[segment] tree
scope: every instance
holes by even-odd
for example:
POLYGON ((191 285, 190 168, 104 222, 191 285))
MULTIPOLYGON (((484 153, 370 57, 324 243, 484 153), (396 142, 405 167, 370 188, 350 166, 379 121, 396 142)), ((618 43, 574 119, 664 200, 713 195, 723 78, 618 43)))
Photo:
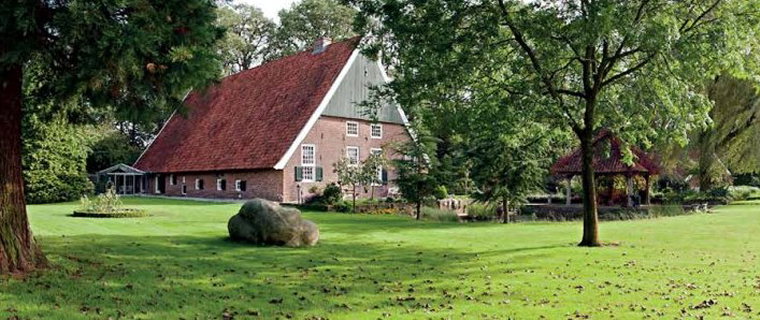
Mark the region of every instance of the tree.
POLYGON ((317 38, 326 37, 336 40, 341 40, 349 38, 357 34, 353 30, 353 22, 357 11, 342 4, 337 0, 304 0, 293 4, 289 9, 284 9, 279 12, 280 24, 273 39, 269 60, 296 53, 311 47, 317 38))
POLYGON ((376 187, 382 185, 383 182, 384 168, 389 164, 383 151, 379 152, 373 152, 362 162, 361 167, 362 184, 369 187, 371 192, 370 199, 374 199, 374 195, 376 187))
POLYGON ((362 167, 358 164, 353 164, 347 157, 343 157, 337 162, 333 164, 334 170, 338 177, 338 183, 342 186, 348 186, 352 188, 352 212, 356 212, 356 197, 359 187, 362 186, 366 179, 363 173, 362 167))
POLYGON ((473 139, 468 154, 472 162, 472 176, 478 188, 478 192, 474 196, 476 200, 487 202, 496 201, 501 203, 501 214, 499 218, 502 222, 509 222, 508 210, 526 202, 528 195, 540 190, 543 185, 551 158, 550 154, 552 150, 551 145, 554 141, 551 129, 539 125, 514 127, 499 126, 496 122, 493 130, 479 132, 473 139))
POLYGON ((272 38, 277 25, 270 19, 266 18, 260 8, 243 4, 236 4, 228 6, 223 6, 218 9, 218 24, 226 29, 225 36, 220 42, 220 49, 226 74, 231 74, 252 68, 262 62, 269 54, 269 50, 273 48, 272 38))
POLYGON ((118 130, 115 130, 106 124, 91 130, 95 138, 90 147, 90 151, 86 161, 87 172, 93 173, 121 163, 128 164, 134 163, 142 152, 143 148, 134 145, 129 136, 118 130))
POLYGON ((93 140, 89 134, 91 130, 87 126, 70 124, 59 118, 44 122, 34 115, 27 115, 24 120, 22 155, 25 197, 28 203, 49 203, 75 200, 93 191, 93 185, 88 177, 85 164, 93 140))
POLYGON ((431 173, 434 169, 436 163, 436 159, 429 156, 434 149, 437 139, 425 134, 420 134, 421 130, 418 126, 413 140, 395 147, 397 153, 404 156, 401 158, 393 160, 397 173, 396 183, 399 187, 399 191, 406 200, 415 204, 415 216, 417 220, 421 220, 421 207, 426 198, 432 196, 434 191, 438 184, 435 178, 431 173))
POLYGON ((214 2, 209 0, 168 0, 156 1, 136 0, 114 1, 107 0, 91 1, 27 1, 7 3, 0 7, 0 112, 0 127, 4 131, 0 138, 0 273, 23 273, 45 265, 46 261, 29 228, 24 197, 21 158, 21 124, 24 113, 22 87, 24 75, 30 66, 40 66, 44 71, 37 98, 49 101, 58 108, 70 107, 72 112, 90 108, 112 108, 118 114, 148 114, 181 106, 181 100, 190 88, 203 88, 220 73, 214 45, 223 32, 214 25, 215 17, 214 2), (66 103, 73 98, 79 99, 81 103, 66 103))
MULTIPOLYGON (((580 246, 600 246, 592 143, 598 129, 609 128, 630 142, 640 142, 647 145, 656 139, 672 139, 684 144, 686 132, 705 124, 711 104, 699 88, 704 81, 722 71, 746 76, 751 64, 750 53, 759 40, 754 37, 758 23, 758 1, 723 0, 672 1, 662 0, 617 1, 609 0, 549 1, 492 1, 476 2, 461 0, 412 1, 354 0, 349 2, 361 8, 357 23, 378 40, 365 51, 384 54, 396 67, 395 79, 401 81, 394 88, 413 102, 418 94, 409 91, 426 91, 428 83, 447 83, 449 77, 458 77, 460 72, 478 73, 488 85, 472 88, 484 94, 498 94, 507 99, 519 99, 524 103, 518 108, 530 108, 537 117, 549 125, 567 128, 575 134, 582 151, 584 230, 580 246)), ((455 87, 457 81, 448 81, 455 87)))

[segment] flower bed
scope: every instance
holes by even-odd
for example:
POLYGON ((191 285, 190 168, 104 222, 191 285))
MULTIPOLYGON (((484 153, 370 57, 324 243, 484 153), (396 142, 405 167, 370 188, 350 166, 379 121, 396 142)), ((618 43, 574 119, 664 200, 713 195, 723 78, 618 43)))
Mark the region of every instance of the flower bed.
POLYGON ((145 210, 137 209, 121 209, 117 211, 105 212, 76 211, 74 211, 72 215, 74 217, 100 218, 129 218, 144 217, 149 216, 145 210))
POLYGON ((80 199, 80 207, 73 212, 72 217, 78 217, 103 218, 126 218, 143 217, 148 216, 147 212, 141 209, 123 208, 120 198, 113 188, 108 188, 105 193, 98 195, 98 197, 92 200, 85 196, 80 199))

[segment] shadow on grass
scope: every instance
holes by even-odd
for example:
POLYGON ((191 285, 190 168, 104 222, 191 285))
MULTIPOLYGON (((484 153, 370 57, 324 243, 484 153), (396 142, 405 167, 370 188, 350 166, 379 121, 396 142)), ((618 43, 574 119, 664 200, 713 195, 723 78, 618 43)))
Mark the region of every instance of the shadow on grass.
MULTIPOLYGON (((312 248, 287 248, 254 246, 233 242, 221 237, 152 236, 148 237, 92 235, 68 237, 41 237, 41 242, 55 268, 23 280, 9 280, 0 284, 1 317, 15 316, 35 318, 199 318, 222 318, 225 314, 270 319, 280 317, 304 318, 362 314, 374 318, 401 313, 412 313, 427 317, 431 311, 454 315, 452 304, 459 300, 472 300, 461 292, 463 287, 483 278, 477 253, 445 249, 435 250, 393 244, 324 242, 312 248)), ((498 254, 506 255, 520 253, 515 259, 530 260, 530 254, 553 246, 499 250, 498 254)))

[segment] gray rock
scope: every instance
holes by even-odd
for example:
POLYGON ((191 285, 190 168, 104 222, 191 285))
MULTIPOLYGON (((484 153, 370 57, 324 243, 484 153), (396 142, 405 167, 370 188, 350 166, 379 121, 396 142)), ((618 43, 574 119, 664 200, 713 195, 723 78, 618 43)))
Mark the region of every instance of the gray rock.
POLYGON ((243 241, 256 244, 281 245, 295 247, 316 245, 319 237, 319 231, 316 224, 302 218, 298 209, 282 207, 276 203, 261 199, 255 199, 245 203, 237 214, 228 221, 228 228, 231 239, 238 241, 243 241))

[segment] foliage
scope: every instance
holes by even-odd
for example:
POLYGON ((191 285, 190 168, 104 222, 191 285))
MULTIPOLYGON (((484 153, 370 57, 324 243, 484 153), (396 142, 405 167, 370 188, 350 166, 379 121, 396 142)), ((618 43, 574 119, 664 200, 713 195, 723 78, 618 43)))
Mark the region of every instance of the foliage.
POLYGON ((108 188, 105 192, 99 195, 95 200, 91 200, 85 195, 81 197, 78 211, 107 213, 122 211, 122 203, 120 197, 116 192, 114 188, 108 188))
POLYGON ((398 154, 403 156, 399 159, 394 159, 394 166, 397 170, 396 184, 399 188, 400 193, 407 201, 416 205, 415 214, 418 221, 421 217, 421 207, 426 198, 431 197, 437 185, 436 177, 429 173, 436 164, 436 159, 428 156, 435 147, 436 139, 428 135, 421 134, 419 130, 412 129, 416 135, 413 140, 395 147, 398 154))
POLYGON ((28 203, 48 203, 70 201, 93 191, 93 183, 89 180, 85 165, 92 141, 87 127, 67 124, 64 119, 56 118, 48 122, 44 122, 38 117, 34 115, 28 115, 24 118, 23 135, 23 151, 22 159, 25 194, 28 203))
POLYGON ((109 218, 147 217, 146 211, 141 209, 124 208, 120 197, 116 192, 114 188, 108 188, 105 192, 99 195, 93 200, 85 195, 80 198, 80 206, 74 211, 73 216, 78 217, 109 218))
POLYGON ((143 150, 131 143, 129 137, 119 131, 111 129, 105 126, 101 126, 92 131, 96 140, 92 144, 91 149, 86 161, 87 172, 93 173, 121 163, 127 164, 131 164, 135 162, 143 150))
POLYGON ((744 185, 749 186, 760 187, 760 174, 754 173, 742 173, 744 174, 739 174, 734 177, 734 184, 738 186, 740 186, 744 185))
POLYGON ((687 146, 669 145, 664 148, 667 152, 663 152, 665 165, 671 172, 694 175, 700 184, 700 189, 706 190, 731 184, 731 176, 744 173, 751 173, 760 170, 760 137, 760 96, 757 92, 758 81, 743 80, 729 75, 720 75, 706 85, 706 91, 714 106, 710 112, 711 126, 692 133, 690 142, 687 146))
MULTIPOLYGON (((501 212, 505 213, 514 208, 518 208, 526 202, 529 195, 543 189, 545 178, 551 159, 550 153, 553 145, 552 130, 541 126, 530 127, 526 124, 524 130, 517 127, 507 127, 496 125, 506 130, 496 129, 482 132, 472 140, 468 154, 472 160, 472 178, 478 189, 473 195, 476 200, 484 202, 501 202, 501 212)), ((508 215, 504 214, 501 219, 508 219, 508 215)))
POLYGON ((445 186, 443 185, 438 185, 433 191, 433 196, 438 200, 444 199, 449 197, 449 194, 445 186))
MULTIPOLYGON (((366 48, 368 53, 382 54, 385 61, 395 64, 394 81, 391 86, 402 105, 425 109, 447 108, 452 118, 471 109, 465 102, 478 95, 487 97, 523 114, 525 120, 561 128, 576 135, 584 155, 583 181, 586 221, 582 245, 599 246, 591 143, 598 129, 607 128, 617 133, 626 141, 651 145, 653 141, 671 139, 684 144, 687 131, 706 125, 711 102, 701 90, 701 84, 723 71, 742 77, 750 76, 757 63, 752 55, 757 45, 758 1, 727 0, 669 1, 549 1, 533 2, 501 0, 485 2, 456 0, 417 1, 413 0, 349 0, 361 10, 356 23, 377 40, 366 48)), ((630 152, 626 151, 626 161, 632 161, 630 152)), ((426 114, 412 109, 411 115, 426 114)))
POLYGON ((295 53, 309 48, 313 45, 315 40, 321 37, 326 37, 337 40, 348 39, 356 34, 353 30, 353 21, 357 11, 342 4, 337 0, 304 0, 295 3, 289 8, 279 12, 280 25, 276 29, 273 40, 271 42, 270 60, 295 53))
POLYGON ((479 202, 475 202, 468 205, 467 210, 467 214, 471 217, 476 220, 489 220, 497 217, 497 210, 498 204, 479 202))
POLYGON ((249 69, 259 64, 268 56, 274 45, 272 39, 276 26, 275 22, 265 16, 261 9, 247 4, 224 5, 218 9, 217 23, 226 29, 224 37, 218 45, 221 52, 225 73, 230 74, 249 69))
POLYGON ((453 211, 449 210, 445 210, 424 206, 422 209, 422 215, 423 219, 428 220, 443 222, 458 222, 459 220, 457 213, 453 211))
POLYGON ((342 191, 340 187, 334 183, 329 183, 323 191, 322 196, 324 203, 329 204, 334 204, 342 200, 343 196, 342 191))

